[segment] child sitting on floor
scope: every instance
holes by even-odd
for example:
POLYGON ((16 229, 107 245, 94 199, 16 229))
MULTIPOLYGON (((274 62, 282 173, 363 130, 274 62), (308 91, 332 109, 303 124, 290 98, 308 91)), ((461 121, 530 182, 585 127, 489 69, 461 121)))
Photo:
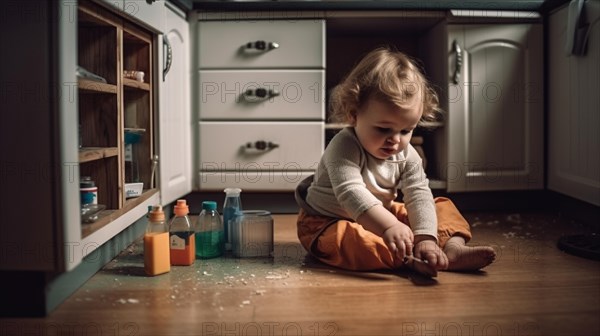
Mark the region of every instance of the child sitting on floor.
POLYGON ((438 112, 437 96, 414 63, 402 53, 382 48, 370 52, 333 91, 330 98, 331 116, 335 121, 350 124, 333 138, 327 147, 314 174, 300 183, 296 190, 296 198, 301 208, 297 224, 299 240, 308 252, 327 264, 351 270, 397 269, 406 265, 422 273, 435 276, 438 270, 468 271, 481 269, 494 261, 496 252, 488 246, 470 247, 465 244, 471 239, 470 226, 448 198, 433 198, 418 154, 409 143, 414 130, 422 120, 433 120, 438 112), (404 203, 395 202, 398 188, 402 191, 404 203))

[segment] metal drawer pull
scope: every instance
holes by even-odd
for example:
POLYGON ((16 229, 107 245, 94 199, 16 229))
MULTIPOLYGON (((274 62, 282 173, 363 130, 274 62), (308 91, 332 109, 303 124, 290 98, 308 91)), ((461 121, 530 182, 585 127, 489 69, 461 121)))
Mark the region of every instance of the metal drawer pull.
POLYGON ((453 83, 455 84, 459 84, 460 77, 461 75, 461 71, 463 60, 462 50, 457 40, 453 40, 453 50, 455 54, 455 70, 453 76, 453 83))
POLYGON ((262 51, 266 51, 275 49, 279 48, 279 44, 275 42, 266 42, 261 40, 253 42, 249 42, 246 44, 246 48, 249 49, 254 49, 262 51))
POLYGON ((255 149, 263 151, 266 150, 271 150, 279 147, 279 145, 270 141, 267 142, 262 140, 260 140, 253 143, 252 142, 248 142, 245 147, 247 149, 255 149))
POLYGON ((261 88, 257 88, 255 89, 249 89, 244 92, 244 96, 248 98, 270 98, 275 97, 281 95, 278 91, 270 89, 261 88))

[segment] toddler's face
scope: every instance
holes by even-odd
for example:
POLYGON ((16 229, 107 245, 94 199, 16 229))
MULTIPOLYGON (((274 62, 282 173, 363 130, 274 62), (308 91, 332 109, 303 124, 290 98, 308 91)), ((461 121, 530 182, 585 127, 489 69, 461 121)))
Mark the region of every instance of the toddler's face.
POLYGON ((407 108, 400 108, 391 104, 380 101, 376 99, 369 99, 357 114, 354 126, 358 138, 364 149, 373 156, 379 159, 386 159, 404 150, 408 145, 414 129, 415 129, 422 115, 422 105, 419 99, 414 99, 415 102, 407 108))

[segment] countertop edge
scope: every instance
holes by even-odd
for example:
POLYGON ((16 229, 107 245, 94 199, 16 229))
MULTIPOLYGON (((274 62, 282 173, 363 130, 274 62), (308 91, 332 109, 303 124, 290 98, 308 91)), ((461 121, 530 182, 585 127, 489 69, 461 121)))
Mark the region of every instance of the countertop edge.
POLYGON ((190 10, 219 11, 252 11, 287 10, 448 10, 452 9, 467 10, 501 10, 524 11, 534 11, 542 13, 546 13, 557 7, 569 2, 569 0, 552 0, 490 1, 422 1, 414 0, 392 1, 255 1, 185 0, 171 0, 190 10))

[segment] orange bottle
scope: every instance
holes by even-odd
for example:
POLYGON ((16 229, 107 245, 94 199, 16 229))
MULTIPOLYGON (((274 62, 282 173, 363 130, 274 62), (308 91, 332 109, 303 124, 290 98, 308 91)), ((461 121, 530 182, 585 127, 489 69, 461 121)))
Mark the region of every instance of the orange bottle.
POLYGON ((149 222, 143 239, 144 241, 144 263, 145 273, 150 276, 166 273, 170 271, 169 233, 166 225, 165 216, 161 205, 152 206, 152 209, 149 213, 149 222))
POLYGON ((178 200, 174 208, 175 217, 171 221, 169 227, 170 259, 171 265, 181 265, 185 266, 194 264, 195 258, 195 241, 194 230, 191 224, 188 216, 189 210, 186 200, 180 199, 182 200, 178 200))

